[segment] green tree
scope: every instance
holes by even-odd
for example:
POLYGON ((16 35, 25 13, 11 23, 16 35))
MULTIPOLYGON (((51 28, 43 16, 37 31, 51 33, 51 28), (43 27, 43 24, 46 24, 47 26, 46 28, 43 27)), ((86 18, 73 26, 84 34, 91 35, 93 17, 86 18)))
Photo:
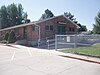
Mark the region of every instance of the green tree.
POLYGON ((23 20, 25 24, 26 23, 28 15, 27 16, 27 12, 25 12, 23 16, 23 20))
POLYGON ((48 9, 45 10, 46 18, 49 18, 54 16, 52 12, 48 9))
POLYGON ((4 6, 2 6, 0 10, 0 26, 1 28, 5 28, 9 25, 8 21, 8 17, 7 8, 4 6))
POLYGON ((46 9, 44 14, 42 14, 41 18, 38 20, 42 20, 52 17, 54 17, 54 14, 48 9, 46 9))
POLYGON ((85 25, 81 25, 81 31, 87 31, 87 29, 85 25))
POLYGON ((18 25, 24 23, 22 21, 25 19, 23 17, 24 13, 23 8, 21 4, 17 4, 19 5, 12 3, 14 4, 11 4, 6 7, 7 6, 2 6, 0 9, 0 28, 4 28, 13 26, 18 25))
POLYGON ((18 24, 21 24, 23 19, 25 19, 23 17, 24 11, 23 13, 23 8, 21 4, 18 4, 17 11, 18 9, 18 16, 17 20, 18 24))
POLYGON ((8 43, 12 43, 16 42, 16 37, 14 31, 12 31, 9 33, 8 42, 8 43))
POLYGON ((94 28, 93 26, 93 33, 96 34, 100 34, 100 10, 95 18, 95 24, 93 24, 94 28))
POLYGON ((8 41, 9 33, 6 33, 4 36, 4 40, 8 41))
POLYGON ((82 32, 83 31, 87 31, 87 29, 85 25, 80 25, 82 24, 78 23, 79 22, 75 20, 77 19, 73 16, 75 15, 73 15, 69 12, 64 12, 64 15, 76 24, 80 27, 80 31, 82 32))
POLYGON ((13 26, 18 24, 18 14, 17 7, 14 3, 10 5, 8 5, 7 9, 10 21, 10 25, 13 26))
POLYGON ((81 28, 79 29, 82 33, 82 31, 87 31, 87 27, 85 25, 81 25, 79 22, 77 25, 81 28))
POLYGON ((75 16, 73 15, 69 12, 64 12, 64 15, 71 20, 74 21, 77 19, 73 17, 75 16))

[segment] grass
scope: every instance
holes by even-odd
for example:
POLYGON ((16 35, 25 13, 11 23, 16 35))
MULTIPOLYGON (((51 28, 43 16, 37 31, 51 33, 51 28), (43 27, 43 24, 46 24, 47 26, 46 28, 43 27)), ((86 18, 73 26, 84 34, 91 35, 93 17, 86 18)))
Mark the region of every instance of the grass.
POLYGON ((95 45, 87 47, 83 47, 72 49, 66 49, 61 51, 64 52, 67 53, 65 52, 72 53, 88 56, 96 57, 100 58, 100 44, 96 44, 98 45, 95 45))

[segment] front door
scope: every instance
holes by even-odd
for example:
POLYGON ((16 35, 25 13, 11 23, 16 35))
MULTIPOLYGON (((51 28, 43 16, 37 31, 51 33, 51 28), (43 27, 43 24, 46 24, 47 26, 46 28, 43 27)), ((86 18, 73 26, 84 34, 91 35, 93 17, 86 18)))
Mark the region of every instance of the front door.
POLYGON ((65 27, 66 26, 58 26, 58 34, 66 34, 65 27))

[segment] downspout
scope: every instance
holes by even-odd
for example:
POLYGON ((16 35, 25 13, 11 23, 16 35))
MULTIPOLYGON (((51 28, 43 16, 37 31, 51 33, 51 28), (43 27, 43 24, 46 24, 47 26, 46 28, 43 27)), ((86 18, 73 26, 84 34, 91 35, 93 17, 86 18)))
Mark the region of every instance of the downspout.
POLYGON ((33 24, 38 27, 38 33, 39 31, 38 36, 39 36, 38 39, 38 49, 40 47, 40 43, 41 37, 40 30, 40 26, 36 24, 33 24))

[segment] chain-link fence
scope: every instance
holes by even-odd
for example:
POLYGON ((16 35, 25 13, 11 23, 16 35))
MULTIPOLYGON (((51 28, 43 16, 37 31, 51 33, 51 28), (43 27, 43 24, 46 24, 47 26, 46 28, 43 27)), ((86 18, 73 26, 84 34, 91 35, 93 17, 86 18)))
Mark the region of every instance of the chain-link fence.
POLYGON ((55 35, 55 48, 56 50, 60 48, 74 48, 82 46, 87 46, 92 45, 96 43, 100 43, 100 35, 55 35))
POLYGON ((54 50, 65 48, 73 48, 86 46, 90 46, 97 43, 100 43, 100 35, 79 35, 81 34, 77 35, 78 34, 74 35, 55 35, 55 38, 46 39, 42 40, 42 43, 40 39, 38 42, 38 48, 49 49, 56 49, 54 50))

